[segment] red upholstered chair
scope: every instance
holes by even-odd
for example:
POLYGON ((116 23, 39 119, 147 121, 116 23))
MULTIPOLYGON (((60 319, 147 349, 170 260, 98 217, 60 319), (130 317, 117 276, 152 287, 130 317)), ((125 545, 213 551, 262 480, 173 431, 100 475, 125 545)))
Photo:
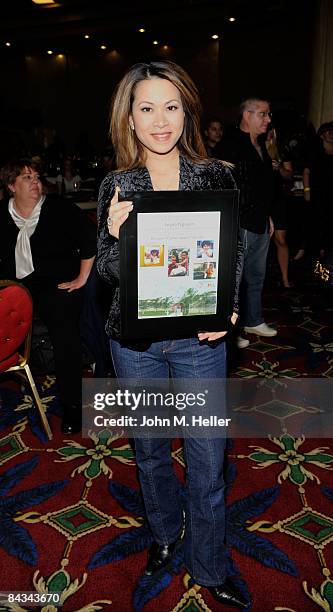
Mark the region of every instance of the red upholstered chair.
POLYGON ((24 371, 29 382, 35 402, 39 411, 42 422, 47 436, 51 440, 53 436, 47 419, 33 378, 28 363, 30 355, 32 326, 33 305, 31 296, 28 290, 22 285, 13 281, 0 281, 0 373, 17 372, 24 371), (17 351, 23 346, 22 354, 17 351))

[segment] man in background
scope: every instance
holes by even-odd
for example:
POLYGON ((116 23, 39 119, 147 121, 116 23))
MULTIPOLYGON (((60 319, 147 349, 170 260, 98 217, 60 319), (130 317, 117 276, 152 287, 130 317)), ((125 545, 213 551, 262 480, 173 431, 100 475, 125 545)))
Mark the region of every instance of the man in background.
MULTIPOLYGON (((228 139, 224 139, 215 149, 215 156, 219 158, 233 163, 235 178, 240 191, 240 232, 244 247, 244 267, 241 291, 240 314, 240 323, 246 332, 268 337, 276 336, 277 331, 265 323, 262 314, 262 293, 266 271, 266 262, 270 239, 274 231, 274 227, 270 214, 273 204, 274 190, 272 162, 267 152, 264 142, 264 136, 271 121, 271 116, 269 102, 261 98, 253 97, 243 101, 240 107, 240 114, 241 118, 239 126, 228 139)), ((249 346, 249 340, 239 336, 236 343, 240 349, 249 346)))
POLYGON ((204 131, 204 137, 206 150, 209 157, 215 157, 215 148, 221 140, 223 135, 223 129, 222 122, 217 118, 211 117, 206 123, 204 131))

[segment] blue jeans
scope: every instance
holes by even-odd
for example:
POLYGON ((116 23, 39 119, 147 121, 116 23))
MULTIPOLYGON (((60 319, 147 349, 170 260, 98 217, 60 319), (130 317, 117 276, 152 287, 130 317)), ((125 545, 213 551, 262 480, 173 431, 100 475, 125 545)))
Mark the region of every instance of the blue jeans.
MULTIPOLYGON (((187 470, 186 484, 184 554, 187 569, 196 582, 204 586, 214 586, 224 582, 226 575, 225 520, 225 485, 223 477, 223 468, 225 445, 225 439, 185 438, 184 442, 187 470)), ((122 345, 115 340, 111 340, 111 351, 116 373, 119 378, 136 378, 140 379, 155 378, 204 378, 226 378, 226 350, 224 341, 211 346, 206 343, 199 343, 198 338, 186 338, 152 343, 148 350, 140 352, 122 345)), ((184 523, 182 507, 179 494, 181 485, 174 472, 171 454, 171 439, 151 438, 148 433, 145 438, 135 439, 136 459, 139 471, 139 477, 149 524, 156 542, 162 545, 172 544, 182 532, 184 523)))
POLYGON ((241 307, 240 322, 242 326, 254 327, 264 322, 262 314, 262 293, 266 271, 266 264, 267 256, 270 240, 269 233, 257 234, 240 227, 240 235, 243 242, 244 250, 244 266, 241 287, 241 300, 240 305, 241 307))

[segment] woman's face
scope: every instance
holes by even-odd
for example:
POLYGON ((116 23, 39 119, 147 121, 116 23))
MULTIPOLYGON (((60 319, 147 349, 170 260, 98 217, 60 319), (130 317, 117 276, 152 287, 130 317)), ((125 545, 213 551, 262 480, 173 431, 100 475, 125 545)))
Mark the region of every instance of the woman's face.
POLYGON ((164 155, 172 151, 176 146, 182 134, 184 126, 184 112, 179 90, 169 80, 153 77, 152 78, 141 81, 136 86, 132 108, 132 113, 129 118, 130 124, 134 127, 137 138, 146 150, 148 156, 152 154, 164 155))
POLYGON ((26 166, 17 177, 12 185, 9 186, 14 196, 18 200, 25 201, 27 202, 32 200, 38 202, 42 195, 42 186, 41 182, 39 178, 39 173, 33 169, 26 166))

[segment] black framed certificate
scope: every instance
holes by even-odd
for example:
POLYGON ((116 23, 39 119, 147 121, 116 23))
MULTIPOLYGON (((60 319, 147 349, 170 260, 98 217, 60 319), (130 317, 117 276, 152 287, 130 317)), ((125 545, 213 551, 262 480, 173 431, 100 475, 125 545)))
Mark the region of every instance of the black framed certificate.
POLYGON ((200 331, 221 331, 227 329, 228 319, 231 315, 235 281, 238 228, 238 190, 224 190, 220 191, 171 191, 121 192, 118 200, 133 201, 133 210, 121 228, 119 240, 120 258, 120 290, 121 336, 122 340, 150 340, 195 335, 200 331))

